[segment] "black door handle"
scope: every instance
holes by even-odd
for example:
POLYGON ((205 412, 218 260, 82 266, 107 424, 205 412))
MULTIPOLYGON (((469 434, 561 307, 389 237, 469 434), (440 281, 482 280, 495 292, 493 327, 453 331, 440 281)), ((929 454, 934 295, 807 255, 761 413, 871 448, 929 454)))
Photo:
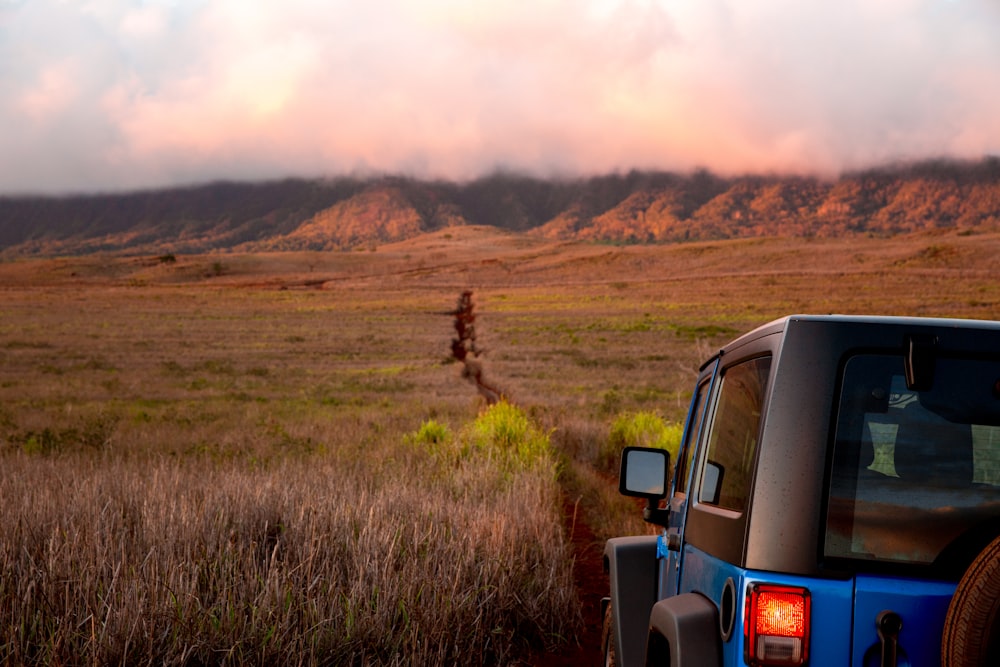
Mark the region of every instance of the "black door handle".
POLYGON ((902 618, 896 613, 889 610, 884 610, 876 617, 876 626, 878 635, 881 642, 881 667, 897 667, 897 650, 898 636, 902 626, 902 618))

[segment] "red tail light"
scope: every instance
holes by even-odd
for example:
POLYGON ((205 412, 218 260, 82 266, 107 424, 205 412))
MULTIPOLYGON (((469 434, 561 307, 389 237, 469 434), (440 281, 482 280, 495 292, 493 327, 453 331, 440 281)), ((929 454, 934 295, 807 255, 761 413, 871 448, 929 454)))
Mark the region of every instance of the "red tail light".
POLYGON ((750 666, 799 666, 804 664, 808 657, 808 646, 810 619, 810 593, 806 588, 763 584, 754 584, 747 589, 745 626, 746 658, 750 666))

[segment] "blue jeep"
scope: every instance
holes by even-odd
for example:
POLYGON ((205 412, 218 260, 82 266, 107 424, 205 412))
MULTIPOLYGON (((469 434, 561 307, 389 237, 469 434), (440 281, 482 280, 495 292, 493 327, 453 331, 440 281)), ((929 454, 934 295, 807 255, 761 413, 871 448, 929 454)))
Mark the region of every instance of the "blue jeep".
POLYGON ((912 318, 833 316, 790 316, 763 326, 731 342, 704 363, 698 376, 673 475, 667 451, 635 447, 622 452, 621 493, 649 500, 643 518, 660 527, 658 534, 610 539, 603 554, 611 592, 604 602, 605 664, 687 667, 751 665, 866 667, 1000 664, 1000 322, 912 318))

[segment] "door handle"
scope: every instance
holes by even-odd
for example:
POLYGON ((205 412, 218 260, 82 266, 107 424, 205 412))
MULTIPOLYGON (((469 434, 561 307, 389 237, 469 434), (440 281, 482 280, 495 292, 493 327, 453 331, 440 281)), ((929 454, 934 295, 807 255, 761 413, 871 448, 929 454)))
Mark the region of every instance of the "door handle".
POLYGON ((898 636, 902 626, 902 619, 896 612, 885 610, 878 614, 876 621, 876 628, 881 644, 881 667, 897 667, 898 636))

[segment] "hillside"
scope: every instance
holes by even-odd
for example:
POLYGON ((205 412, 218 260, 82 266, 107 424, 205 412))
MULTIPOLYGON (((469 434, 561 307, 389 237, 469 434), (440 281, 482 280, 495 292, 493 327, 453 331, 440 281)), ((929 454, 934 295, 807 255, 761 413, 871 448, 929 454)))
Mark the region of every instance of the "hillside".
POLYGON ((988 158, 975 163, 929 162, 846 174, 835 180, 788 176, 746 176, 725 178, 702 171, 689 174, 633 172, 576 180, 547 180, 502 173, 466 183, 429 182, 397 177, 290 180, 266 183, 216 183, 190 188, 120 194, 55 197, 0 197, 0 257, 77 255, 98 252, 136 254, 358 249, 399 241, 449 227, 475 225, 528 233, 552 240, 580 240, 625 243, 649 243, 777 236, 803 237, 884 236, 937 229, 986 232, 1000 229, 1000 158, 988 158))

